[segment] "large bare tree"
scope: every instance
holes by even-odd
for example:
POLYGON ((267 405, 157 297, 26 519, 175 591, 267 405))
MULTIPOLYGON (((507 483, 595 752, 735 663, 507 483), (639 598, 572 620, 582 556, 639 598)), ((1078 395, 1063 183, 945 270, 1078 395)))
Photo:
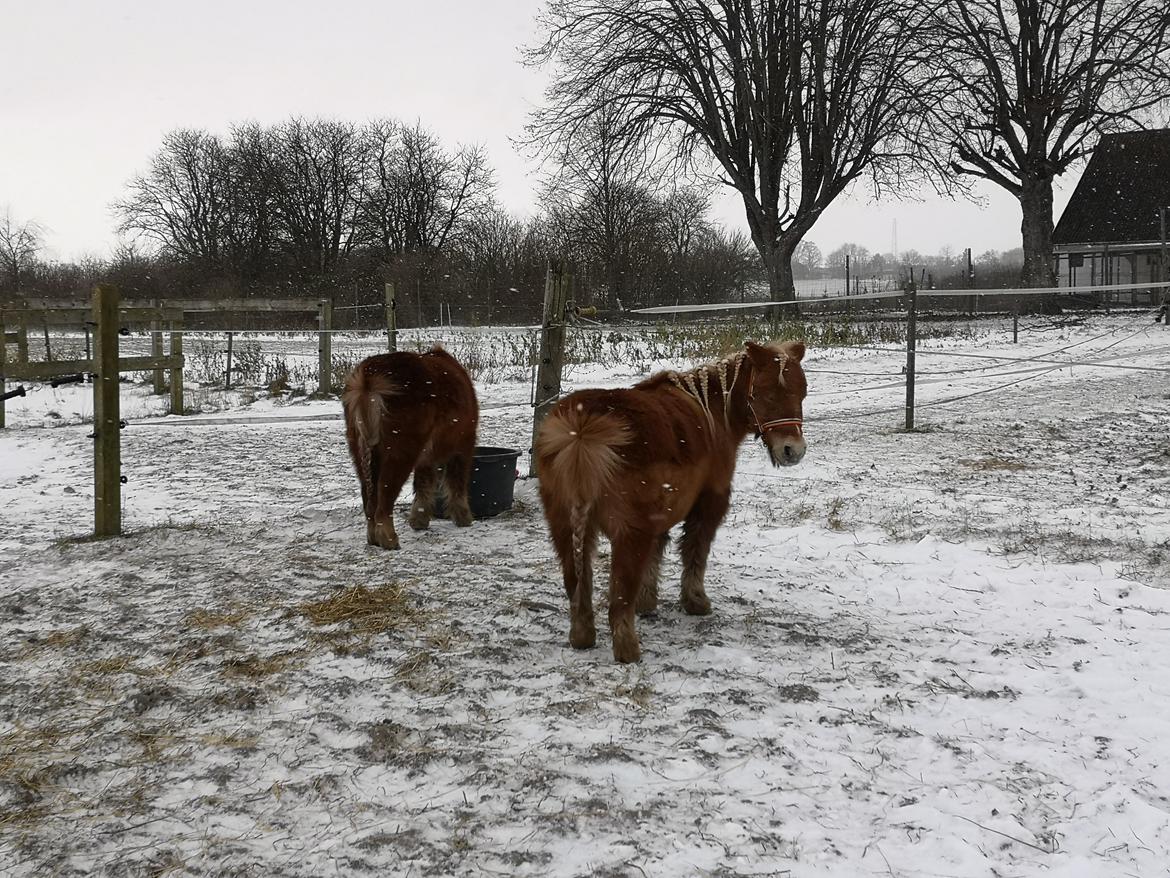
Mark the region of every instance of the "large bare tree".
POLYGON ((1021 203, 1024 262, 1021 279, 1025 285, 1043 287, 1055 284, 1052 256, 1053 180, 1093 149, 1099 134, 1142 125, 1144 112, 1165 98, 1170 89, 1170 54, 1167 49, 1170 7, 1165 0, 948 0, 935 8, 940 42, 939 65, 947 70, 955 88, 955 104, 949 112, 953 147, 952 168, 958 174, 984 178, 1010 192, 1021 203))
POLYGON ((273 205, 283 244, 299 269, 311 276, 326 275, 357 242, 356 221, 362 190, 362 181, 366 165, 365 142, 357 125, 341 121, 292 119, 274 128, 270 134, 270 152, 274 166, 273 181, 273 205))
POLYGON ((927 121, 937 99, 931 61, 921 46, 928 15, 923 4, 902 0, 550 0, 541 21, 542 43, 529 52, 529 63, 551 66, 554 72, 545 107, 535 113, 529 129, 530 143, 558 143, 574 136, 591 118, 603 112, 623 117, 629 136, 669 139, 681 158, 716 166, 723 182, 739 191, 753 242, 766 268, 773 299, 793 298, 791 259, 797 245, 827 207, 853 182, 866 177, 878 187, 905 182, 906 176, 926 164, 931 127, 927 121))
POLYGON ((228 153, 220 139, 204 130, 180 129, 167 134, 160 149, 152 158, 149 170, 131 179, 128 196, 113 205, 120 218, 119 231, 143 236, 159 245, 168 255, 204 266, 219 264, 227 232, 230 177, 228 153))

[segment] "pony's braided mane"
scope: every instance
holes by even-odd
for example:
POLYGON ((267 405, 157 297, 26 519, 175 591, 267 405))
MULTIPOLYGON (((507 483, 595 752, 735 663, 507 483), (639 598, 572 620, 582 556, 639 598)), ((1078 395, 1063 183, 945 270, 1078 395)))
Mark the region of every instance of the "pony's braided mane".
POLYGON ((740 351, 720 360, 702 365, 686 372, 670 371, 666 376, 671 383, 695 399, 703 410, 710 424, 714 428, 714 421, 711 409, 711 388, 710 383, 713 376, 717 380, 723 396, 723 417, 725 425, 729 426, 729 414, 727 402, 746 356, 746 352, 740 351))

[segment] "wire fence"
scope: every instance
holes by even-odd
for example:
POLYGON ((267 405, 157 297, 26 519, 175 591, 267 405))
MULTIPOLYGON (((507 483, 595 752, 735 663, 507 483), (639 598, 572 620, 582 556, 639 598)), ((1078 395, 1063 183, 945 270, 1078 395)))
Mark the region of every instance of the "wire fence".
MULTIPOLYGON (((1044 295, 1095 292, 1099 287, 1059 287, 1036 290, 929 290, 910 298, 904 289, 801 299, 795 302, 722 303, 646 308, 624 313, 620 322, 592 318, 569 308, 563 320, 541 325, 462 327, 447 325, 397 330, 399 347, 423 351, 438 342, 452 350, 479 383, 528 382, 528 405, 538 406, 551 400, 537 398, 536 379, 541 333, 556 327, 567 332, 562 371, 590 364, 623 364, 645 375, 668 364, 714 358, 741 346, 744 338, 778 328, 792 334, 825 333, 813 345, 883 356, 912 354, 927 359, 942 357, 976 361, 972 366, 934 369, 913 364, 881 370, 807 367, 805 371, 847 380, 816 395, 821 400, 893 391, 912 384, 927 386, 979 380, 999 383, 941 399, 920 400, 918 408, 929 408, 1003 390, 1068 367, 1147 373, 1169 373, 1170 367, 1124 362, 1126 355, 1106 352, 1149 327, 1094 350, 1093 345, 1118 333, 1112 330, 1027 356, 945 347, 920 347, 916 342, 931 337, 975 341, 976 331, 964 335, 953 322, 932 325, 933 316, 922 300, 1012 295, 1021 301, 1044 295), (805 316, 808 304, 850 305, 860 300, 897 305, 883 312, 884 326, 874 330, 871 315, 805 316), (752 308, 789 313, 788 319, 728 317, 752 308), (669 324, 645 319, 687 315, 686 322, 669 324), (911 311, 918 320, 918 339, 908 337, 911 311)), ((374 329, 264 328, 240 326, 184 329, 186 379, 198 386, 253 387, 272 394, 306 392, 322 368, 321 352, 310 344, 326 335, 333 339, 329 363, 332 375, 320 385, 339 389, 346 373, 364 357, 387 350, 387 328, 374 329)), ((50 332, 45 326, 43 355, 36 350, 42 338, 28 338, 29 361, 79 357, 83 339, 79 333, 50 332)), ((146 353, 152 341, 151 332, 132 332, 121 340, 126 353, 146 353)), ((868 412, 851 412, 832 419, 857 420, 901 412, 904 406, 880 406, 868 412)), ((1039 333, 1062 325, 1058 319, 1028 321, 1024 330, 1039 333)), ((334 310, 385 312, 384 305, 334 305, 334 310)), ((1165 290, 1170 283, 1123 285, 1117 291, 1165 290)), ((1144 349, 1146 356, 1170 354, 1170 344, 1144 349)), ((982 331, 992 326, 984 314, 982 331)))

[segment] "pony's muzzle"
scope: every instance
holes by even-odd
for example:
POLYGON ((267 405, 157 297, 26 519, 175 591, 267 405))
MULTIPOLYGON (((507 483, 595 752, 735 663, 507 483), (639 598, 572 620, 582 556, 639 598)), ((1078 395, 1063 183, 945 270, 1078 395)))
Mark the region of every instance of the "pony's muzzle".
POLYGON ((800 463, 805 454, 807 446, 802 436, 781 436, 772 434, 767 437, 766 442, 772 462, 776 466, 792 466, 800 463))

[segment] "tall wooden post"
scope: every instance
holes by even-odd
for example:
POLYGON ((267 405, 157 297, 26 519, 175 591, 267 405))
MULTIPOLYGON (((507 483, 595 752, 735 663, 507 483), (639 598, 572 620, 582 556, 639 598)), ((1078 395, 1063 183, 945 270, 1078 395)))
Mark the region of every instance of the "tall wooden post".
MULTIPOLYGON (((546 276, 543 320, 535 390, 532 441, 533 449, 542 420, 556 403, 560 395, 566 325, 566 308, 571 280, 560 261, 550 261, 546 276)), ((529 476, 538 476, 535 453, 531 451, 529 476)))
POLYGON ((94 464, 95 486, 95 535, 99 537, 121 535, 121 495, 119 381, 118 345, 119 329, 119 293, 117 287, 102 283, 95 288, 93 299, 93 317, 95 326, 93 368, 94 376, 94 464))
POLYGON ((170 371, 170 394, 171 400, 170 413, 174 415, 184 415, 183 359, 183 343, 182 322, 172 320, 169 325, 170 333, 170 356, 175 362, 170 371))
MULTIPOLYGON (((161 319, 156 319, 151 321, 151 333, 152 341, 151 345, 152 355, 155 359, 162 359, 164 350, 161 319)), ((163 394, 165 389, 165 379, 164 370, 160 368, 153 371, 153 392, 158 395, 163 394)), ((160 302, 154 301, 151 307, 160 308, 160 302)))
POLYGON ((0 312, 0 430, 6 427, 6 402, 4 398, 6 387, 7 341, 6 329, 2 312, 0 312))
POLYGON ((397 341, 396 291, 394 283, 385 283, 385 315, 388 337, 388 352, 396 352, 398 348, 397 341))
POLYGON ((318 311, 319 333, 319 380, 318 393, 322 396, 327 396, 331 389, 331 354, 332 300, 324 299, 319 302, 318 311))
POLYGON ((23 317, 18 318, 17 337, 17 363, 28 364, 28 354, 27 320, 23 317))
MULTIPOLYGON (((1159 208, 1161 245, 1160 252, 1160 280, 1164 283, 1170 282, 1170 260, 1168 256, 1167 225, 1166 217, 1167 208, 1163 206, 1159 208)), ((1166 327, 1170 329, 1170 287, 1162 286, 1161 292, 1160 306, 1165 309, 1162 319, 1166 327)))
POLYGON ((225 389, 230 389, 232 381, 232 364, 233 342, 233 332, 229 331, 227 335, 226 360, 225 373, 225 389))
POLYGON ((917 310, 917 300, 916 287, 912 268, 911 268, 907 293, 907 333, 906 378, 905 424, 906 431, 914 431, 915 376, 916 326, 917 310))

